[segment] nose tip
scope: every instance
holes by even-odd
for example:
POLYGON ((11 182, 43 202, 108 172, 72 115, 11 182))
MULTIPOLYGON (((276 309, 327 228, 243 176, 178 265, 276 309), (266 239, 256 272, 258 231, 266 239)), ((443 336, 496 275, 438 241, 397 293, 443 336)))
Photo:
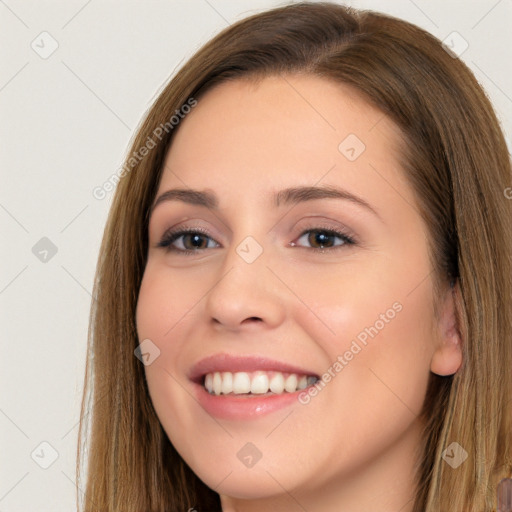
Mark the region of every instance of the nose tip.
POLYGON ((234 258, 227 257, 225 263, 231 265, 230 269, 222 275, 210 291, 206 300, 206 312, 215 326, 234 330, 247 327, 255 327, 259 325, 275 326, 282 322, 284 317, 284 307, 282 297, 282 293, 274 276, 268 269, 262 258, 248 264, 235 251, 231 254, 234 258))

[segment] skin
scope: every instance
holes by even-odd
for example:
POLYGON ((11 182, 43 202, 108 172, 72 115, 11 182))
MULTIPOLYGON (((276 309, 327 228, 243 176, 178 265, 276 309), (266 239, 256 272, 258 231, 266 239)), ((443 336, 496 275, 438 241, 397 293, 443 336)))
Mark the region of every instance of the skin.
MULTIPOLYGON (((155 208, 150 218, 148 259, 140 291, 136 317, 139 340, 149 338, 162 351, 154 363, 145 367, 150 393, 157 414, 171 441, 196 474, 220 495, 224 512, 275 511, 411 511, 414 494, 414 473, 422 438, 419 418, 430 373, 453 375, 461 364, 461 349, 455 322, 453 292, 445 287, 440 316, 434 317, 432 276, 426 227, 417 210, 415 196, 397 163, 401 134, 394 124, 350 89, 314 76, 294 75, 253 81, 233 81, 210 90, 181 124, 167 156, 157 196, 171 188, 189 188, 214 192, 220 202, 217 210, 178 201, 163 202, 155 208), (237 355, 261 355, 295 364, 322 376, 349 349, 354 338, 398 302, 403 307, 306 406, 298 403, 253 420, 220 420, 212 417, 194 400, 186 372, 203 357, 222 352, 237 355), (379 215, 351 201, 327 198, 274 206, 270 194, 283 188, 310 185, 340 187, 365 200, 379 215), (208 234, 203 242, 207 248, 188 255, 156 246, 167 229, 177 227, 203 228, 208 234), (301 234, 316 227, 347 230, 356 238, 356 245, 345 245, 336 236, 327 240, 335 249, 313 250, 315 239, 301 234), (350 134, 355 134, 367 147, 355 161, 349 161, 337 147, 350 134), (263 248, 263 253, 250 265, 240 257, 235 248, 249 235, 263 248), (249 469, 236 456, 247 442, 254 443, 263 457, 249 469)), ((173 244, 183 249, 183 237, 173 244)))

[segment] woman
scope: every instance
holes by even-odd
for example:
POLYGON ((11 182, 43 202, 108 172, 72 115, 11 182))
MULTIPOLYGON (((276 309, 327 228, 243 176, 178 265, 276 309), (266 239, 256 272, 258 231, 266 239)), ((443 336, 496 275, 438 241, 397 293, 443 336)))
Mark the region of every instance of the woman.
POLYGON ((470 71, 431 35, 402 20, 327 3, 303 3, 279 8, 239 21, 209 42, 177 73, 149 111, 134 140, 110 211, 98 266, 81 429, 83 435, 89 413, 92 417, 84 510, 126 511, 203 510, 241 511, 344 510, 486 512, 496 509, 496 485, 511 474, 511 203, 506 192, 512 184, 507 148, 491 105, 470 71))

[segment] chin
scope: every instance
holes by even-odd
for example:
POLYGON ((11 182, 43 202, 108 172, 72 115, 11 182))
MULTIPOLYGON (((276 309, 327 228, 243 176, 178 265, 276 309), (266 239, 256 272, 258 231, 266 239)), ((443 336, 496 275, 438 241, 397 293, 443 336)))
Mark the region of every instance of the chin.
POLYGON ((271 498, 283 493, 283 486, 289 491, 289 487, 280 483, 286 479, 284 475, 274 475, 270 476, 264 469, 260 469, 258 473, 252 473, 253 469, 245 471, 234 472, 219 485, 219 480, 217 474, 217 482, 213 479, 203 480, 209 487, 220 494, 239 499, 252 500, 271 498))

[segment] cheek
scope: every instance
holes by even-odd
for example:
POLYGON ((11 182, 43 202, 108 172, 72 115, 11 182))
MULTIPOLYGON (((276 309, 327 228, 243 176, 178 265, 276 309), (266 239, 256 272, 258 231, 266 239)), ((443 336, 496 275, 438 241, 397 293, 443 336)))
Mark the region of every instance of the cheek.
MULTIPOLYGON (((181 426, 185 433, 192 420, 186 416, 190 408, 191 395, 188 390, 189 384, 183 371, 190 363, 190 356, 187 341, 193 338, 197 340, 197 330, 204 314, 204 300, 212 285, 212 279, 205 275, 203 269, 187 269, 187 272, 171 269, 157 262, 148 262, 141 284, 136 311, 136 323, 139 342, 149 339, 157 348, 158 355, 151 364, 145 366, 145 372, 151 399, 162 424, 167 431, 178 431, 181 426)), ((207 345, 203 345, 198 349, 203 349, 207 345)))
POLYGON ((159 416, 161 411, 169 410, 169 418, 172 411, 179 411, 179 404, 176 400, 180 386, 179 378, 177 370, 180 366, 180 356, 186 337, 183 333, 183 329, 187 324, 189 316, 193 316, 194 306, 197 302, 197 291, 189 286, 185 286, 177 280, 170 280, 167 273, 148 264, 142 281, 137 304, 136 315, 137 332, 139 341, 150 340, 154 351, 157 355, 150 364, 145 365, 145 372, 152 401, 159 416))
POLYGON ((164 266, 148 262, 141 284, 137 305, 136 316, 137 329, 140 340, 147 338, 163 341, 172 338, 176 339, 174 332, 178 325, 187 323, 196 313, 197 307, 208 290, 208 282, 193 272, 171 271, 164 266))
MULTIPOLYGON (((422 409, 430 373, 431 343, 430 293, 428 284, 412 293, 407 278, 398 283, 381 277, 377 286, 377 276, 367 275, 365 279, 358 279, 347 274, 331 280, 329 286, 321 287, 322 278, 303 283, 300 293, 309 299, 310 314, 306 314, 297 307, 294 319, 323 352, 326 364, 322 378, 325 384, 311 394, 303 394, 303 419, 322 418, 322 437, 333 453, 339 453, 339 468, 351 468, 355 464, 370 460, 391 445, 399 441, 412 426, 422 409)), ((310 464, 323 465, 321 450, 308 454, 310 464)))
MULTIPOLYGON (((360 275, 350 272, 336 275, 331 273, 329 279, 319 275, 302 280, 296 294, 308 299, 308 313, 299 305, 294 314, 294 319, 323 352, 325 364, 323 381, 328 381, 324 389, 329 389, 330 399, 336 400, 342 411, 340 418, 349 410, 352 417, 359 418, 364 423, 365 418, 385 418, 393 411, 409 420, 420 412, 425 395, 430 373, 430 363, 433 351, 431 288, 428 282, 411 292, 417 279, 418 270, 408 276, 403 274, 399 280, 388 277, 376 268, 374 273, 368 272, 360 275)), ((401 274, 395 271, 386 275, 395 277, 401 274)))

